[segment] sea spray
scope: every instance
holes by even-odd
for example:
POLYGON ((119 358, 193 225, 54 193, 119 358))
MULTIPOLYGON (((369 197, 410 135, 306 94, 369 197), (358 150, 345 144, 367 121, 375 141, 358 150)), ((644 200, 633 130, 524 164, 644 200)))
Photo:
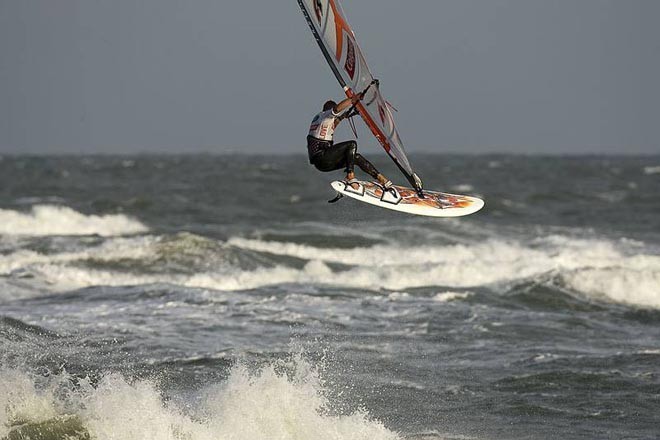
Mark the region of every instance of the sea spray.
POLYGON ((300 355, 293 357, 289 364, 285 366, 281 362, 269 365, 252 375, 244 364, 238 364, 233 370, 227 383, 209 392, 205 405, 207 413, 220 415, 220 417, 210 417, 211 424, 216 432, 222 433, 221 438, 254 439, 397 439, 397 435, 388 430, 380 423, 370 419, 366 411, 359 411, 346 415, 331 415, 331 403, 324 394, 324 384, 315 368, 300 355))
POLYGON ((66 373, 45 377, 38 377, 16 370, 5 370, 0 373, 0 438, 17 438, 30 432, 39 434, 43 438, 55 438, 58 433, 80 440, 90 438, 102 440, 109 439, 209 440, 213 439, 250 440, 294 439, 299 440, 392 440, 400 438, 379 422, 371 419, 364 409, 347 414, 333 414, 331 401, 326 397, 327 385, 321 378, 317 368, 302 356, 295 354, 287 360, 275 361, 253 370, 241 361, 232 368, 227 382, 208 386, 200 391, 198 397, 189 401, 164 399, 162 390, 156 381, 141 379, 132 379, 116 373, 107 373, 94 384, 85 377, 74 382, 66 373))
POLYGON ((1 370, 0 375, 0 437, 7 435, 12 428, 27 423, 39 423, 54 417, 58 415, 57 402, 54 393, 54 387, 48 386, 44 389, 39 389, 34 378, 17 370, 1 370))

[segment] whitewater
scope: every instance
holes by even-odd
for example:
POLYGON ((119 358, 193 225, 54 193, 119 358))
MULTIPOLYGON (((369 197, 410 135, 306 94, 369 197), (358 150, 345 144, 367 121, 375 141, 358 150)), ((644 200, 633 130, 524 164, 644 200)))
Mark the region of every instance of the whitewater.
MULTIPOLYGON (((657 157, 600 158, 596 157, 422 156, 414 160, 430 188, 467 192, 487 200, 483 212, 461 219, 423 219, 380 210, 346 200, 330 206, 329 178, 308 168, 301 156, 237 156, 7 157, 0 163, 0 396, 0 439, 30 438, 123 439, 249 439, 656 438, 660 367, 660 177, 657 157)), ((386 161, 376 164, 395 176, 386 161)))

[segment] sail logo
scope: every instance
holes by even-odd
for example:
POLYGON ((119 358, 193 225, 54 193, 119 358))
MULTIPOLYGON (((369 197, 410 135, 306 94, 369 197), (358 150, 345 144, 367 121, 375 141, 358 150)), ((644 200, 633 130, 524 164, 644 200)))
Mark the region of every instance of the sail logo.
POLYGON ((314 4, 315 14, 319 23, 319 25, 321 24, 321 20, 323 12, 321 1, 322 0, 314 0, 314 4))
POLYGON ((386 120, 386 115, 385 110, 381 103, 379 101, 378 103, 378 109, 379 115, 383 125, 384 126, 386 125, 385 118, 386 120))
POLYGON ((355 50, 354 45, 350 37, 346 39, 347 43, 347 53, 344 67, 346 71, 349 75, 352 80, 355 74, 355 66, 356 62, 355 57, 355 50))

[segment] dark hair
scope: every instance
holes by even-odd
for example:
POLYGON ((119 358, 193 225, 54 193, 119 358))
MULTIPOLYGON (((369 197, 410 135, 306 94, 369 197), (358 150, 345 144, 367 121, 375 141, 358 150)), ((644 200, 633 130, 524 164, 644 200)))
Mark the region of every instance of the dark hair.
POLYGON ((325 111, 330 110, 335 108, 337 104, 336 102, 332 100, 329 100, 325 102, 323 106, 323 111, 325 111))

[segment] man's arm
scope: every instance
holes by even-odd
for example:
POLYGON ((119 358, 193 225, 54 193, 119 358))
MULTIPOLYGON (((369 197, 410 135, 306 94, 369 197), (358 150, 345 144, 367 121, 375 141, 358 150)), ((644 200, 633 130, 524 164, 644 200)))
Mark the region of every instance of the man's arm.
MULTIPOLYGON (((351 98, 347 98, 343 100, 337 104, 333 111, 335 115, 339 115, 343 112, 362 99, 363 99, 364 95, 363 93, 357 93, 351 98)), ((342 120, 342 116, 335 119, 334 127, 337 127, 342 120)))
POLYGON ((352 98, 347 98, 343 100, 337 104, 334 110, 335 114, 339 114, 341 113, 362 99, 363 99, 364 95, 361 93, 354 94, 352 98))

